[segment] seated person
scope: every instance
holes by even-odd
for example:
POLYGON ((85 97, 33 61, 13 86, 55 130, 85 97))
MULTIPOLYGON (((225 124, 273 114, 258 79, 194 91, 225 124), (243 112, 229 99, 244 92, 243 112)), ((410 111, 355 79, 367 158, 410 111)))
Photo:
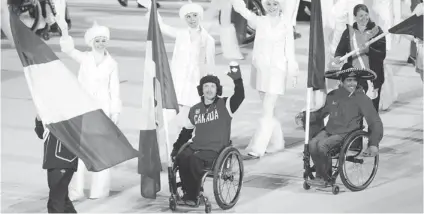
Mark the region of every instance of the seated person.
POLYGON ((309 143, 309 150, 316 169, 316 178, 311 182, 317 185, 324 185, 330 181, 332 165, 331 156, 328 154, 331 149, 341 145, 344 138, 347 134, 355 130, 361 129, 363 117, 369 126, 369 142, 367 150, 362 155, 372 157, 378 154, 378 146, 383 136, 383 125, 378 113, 374 107, 372 101, 364 92, 362 88, 358 83, 358 79, 370 80, 375 79, 376 75, 370 70, 353 68, 352 65, 346 63, 340 71, 330 71, 326 72, 326 78, 339 79, 341 82, 339 88, 332 91, 327 95, 324 107, 317 111, 310 114, 310 124, 325 118, 329 114, 329 119, 327 125, 316 134, 309 143))
POLYGON ((233 113, 237 110, 245 98, 243 82, 241 76, 240 67, 236 64, 230 64, 230 72, 226 74, 233 79, 235 85, 234 92, 231 98, 225 97, 218 97, 222 95, 222 87, 218 78, 212 75, 208 75, 201 78, 200 83, 197 89, 202 101, 190 108, 187 124, 182 130, 174 146, 170 157, 174 159, 182 145, 188 142, 191 138, 193 130, 195 130, 195 136, 192 143, 176 157, 176 163, 179 167, 179 173, 181 180, 184 193, 183 200, 187 205, 196 206, 201 182, 205 167, 210 167, 219 154, 222 149, 229 145, 231 132, 231 122, 233 113))

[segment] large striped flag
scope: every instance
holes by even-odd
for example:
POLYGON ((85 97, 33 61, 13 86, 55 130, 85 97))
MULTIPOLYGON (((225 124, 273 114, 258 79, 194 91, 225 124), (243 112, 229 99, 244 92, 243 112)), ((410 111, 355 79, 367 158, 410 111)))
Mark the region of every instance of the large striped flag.
MULTIPOLYGON (((308 75, 307 80, 307 87, 315 91, 322 90, 326 88, 325 77, 324 78, 325 68, 325 55, 326 57, 325 49, 325 45, 324 36, 322 15, 321 6, 321 0, 315 0, 311 2, 310 36, 309 41, 308 75)), ((309 135, 309 139, 314 136, 317 132, 321 130, 324 125, 324 120, 320 120, 310 124, 309 135)), ((311 103, 311 96, 308 96, 308 102, 311 103)))
POLYGON ((412 16, 398 24, 389 29, 389 32, 395 34, 404 34, 411 35, 420 39, 423 40, 423 15, 418 16, 416 15, 412 15, 412 16))
POLYGON ((178 113, 178 105, 164 43, 158 22, 157 9, 156 1, 154 0, 152 2, 146 46, 146 51, 144 75, 142 105, 143 113, 145 116, 144 127, 141 127, 139 142, 139 148, 140 154, 139 158, 138 171, 141 176, 140 190, 143 197, 155 199, 157 192, 161 190, 160 179, 161 163, 159 149, 159 143, 165 145, 167 157, 169 155, 168 146, 168 142, 158 142, 167 139, 166 127, 164 138, 160 133, 165 124, 163 113, 163 109, 175 109, 178 113))
POLYGON ((21 21, 15 13, 10 12, 10 18, 12 34, 15 42, 17 52, 22 62, 27 83, 39 116, 48 128, 66 147, 83 161, 89 171, 97 172, 111 167, 127 160, 137 157, 137 151, 134 149, 120 130, 105 114, 101 109, 99 104, 86 93, 77 80, 74 74, 69 71, 48 46, 25 25, 21 21))

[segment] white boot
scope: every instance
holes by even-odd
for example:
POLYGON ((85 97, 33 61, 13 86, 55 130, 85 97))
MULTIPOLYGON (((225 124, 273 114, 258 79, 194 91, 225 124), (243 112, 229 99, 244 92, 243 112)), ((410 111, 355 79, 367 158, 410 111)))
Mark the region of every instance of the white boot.
POLYGON ((228 24, 230 25, 221 25, 220 28, 220 35, 221 47, 223 52, 223 56, 228 59, 244 59, 244 58, 240 51, 237 38, 235 29, 233 24, 228 24))
POLYGON ((110 186, 111 178, 110 169, 106 169, 99 172, 93 172, 92 175, 90 194, 89 198, 92 199, 104 198, 108 196, 109 196, 110 190, 110 186))
POLYGON ((282 131, 281 123, 274 117, 273 120, 273 130, 270 141, 266 150, 266 153, 273 153, 281 151, 285 149, 285 144, 284 135, 282 131))

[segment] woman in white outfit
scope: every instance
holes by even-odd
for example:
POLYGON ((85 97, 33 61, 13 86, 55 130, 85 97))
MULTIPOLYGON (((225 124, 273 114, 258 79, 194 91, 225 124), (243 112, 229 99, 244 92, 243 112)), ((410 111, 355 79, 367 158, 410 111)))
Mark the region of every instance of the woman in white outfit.
MULTIPOLYGON (((91 49, 91 51, 83 52, 75 49, 73 39, 68 35, 66 22, 62 20, 59 25, 62 30, 62 36, 60 40, 61 50, 67 54, 80 64, 78 79, 85 90, 96 100, 100 103, 105 114, 116 124, 118 120, 122 105, 120 97, 120 92, 118 66, 116 61, 112 57, 106 49, 107 43, 110 38, 110 33, 107 27, 97 25, 96 23, 86 32, 84 38, 86 43, 91 49)), ((107 169, 99 172, 93 172, 89 198, 95 199, 109 196, 110 186, 110 170, 107 169)), ((78 165, 78 170, 74 175, 69 187, 69 199, 74 200, 81 199, 84 195, 84 180, 87 169, 81 159, 78 165)))
POLYGON ((275 107, 278 97, 285 94, 286 84, 291 81, 295 85, 297 81, 298 65, 295 59, 295 54, 293 28, 291 21, 286 19, 282 13, 283 9, 283 0, 261 0, 266 12, 266 16, 258 16, 247 9, 243 0, 232 0, 233 8, 251 23, 256 29, 256 35, 254 43, 252 62, 251 81, 252 87, 258 91, 263 104, 263 111, 258 128, 246 150, 249 152, 249 155, 257 157, 263 156, 265 152, 274 152, 284 149, 284 140, 280 122, 275 118, 275 107))
MULTIPOLYGON (((175 43, 171 65, 171 71, 177 98, 178 103, 180 106, 179 121, 184 121, 188 114, 190 107, 196 104, 200 101, 196 88, 201 78, 207 74, 213 74, 215 67, 215 41, 213 38, 200 23, 203 17, 204 10, 199 4, 194 3, 190 3, 183 5, 179 11, 179 17, 186 22, 188 28, 178 28, 165 24, 158 12, 158 19, 162 34, 175 38, 175 43)), ((149 11, 146 15, 147 18, 150 17, 150 9, 151 4, 150 1, 137 1, 148 9, 149 11)), ((184 124, 180 124, 181 128, 184 124)))

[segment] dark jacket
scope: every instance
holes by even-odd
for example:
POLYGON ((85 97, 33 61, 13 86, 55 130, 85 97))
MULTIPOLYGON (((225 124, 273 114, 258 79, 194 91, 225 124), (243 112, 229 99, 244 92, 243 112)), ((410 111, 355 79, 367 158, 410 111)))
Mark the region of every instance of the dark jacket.
MULTIPOLYGON (((62 142, 61 142, 50 132, 47 136, 45 140, 44 146, 43 169, 71 169, 77 172, 78 160, 77 156, 68 150, 62 142)), ((35 131, 37 135, 40 139, 43 139, 44 128, 42 122, 36 119, 35 121, 36 125, 35 131)))
MULTIPOLYGON (((384 68, 383 63, 385 59, 386 55, 386 41, 385 36, 370 45, 368 55, 369 59, 370 69, 375 72, 377 76, 376 80, 372 81, 375 88, 381 88, 381 87, 385 80, 384 77, 384 68)), ((347 29, 343 33, 335 53, 335 57, 342 56, 354 50, 350 44, 350 36, 348 27, 347 25, 347 29)), ((373 22, 369 21, 366 27, 366 31, 374 28, 378 28, 378 32, 373 38, 383 33, 382 29, 373 22)), ((366 92, 368 89, 368 85, 367 87, 366 81, 359 81, 360 85, 365 88, 364 89, 366 92)), ((353 25, 354 29, 359 30, 356 21, 353 25)), ((348 57, 348 63, 352 63, 352 57, 348 57)))
POLYGON ((348 134, 348 133, 361 128, 361 124, 362 118, 365 118, 370 130, 370 145, 378 146, 383 136, 383 125, 378 113, 374 107, 371 99, 364 93, 362 88, 358 87, 356 91, 351 94, 343 87, 341 86, 337 89, 332 91, 327 95, 326 102, 323 108, 322 108, 316 112, 312 112, 310 116, 310 121, 313 122, 324 118, 329 114, 329 119, 325 129, 329 134, 348 134))

